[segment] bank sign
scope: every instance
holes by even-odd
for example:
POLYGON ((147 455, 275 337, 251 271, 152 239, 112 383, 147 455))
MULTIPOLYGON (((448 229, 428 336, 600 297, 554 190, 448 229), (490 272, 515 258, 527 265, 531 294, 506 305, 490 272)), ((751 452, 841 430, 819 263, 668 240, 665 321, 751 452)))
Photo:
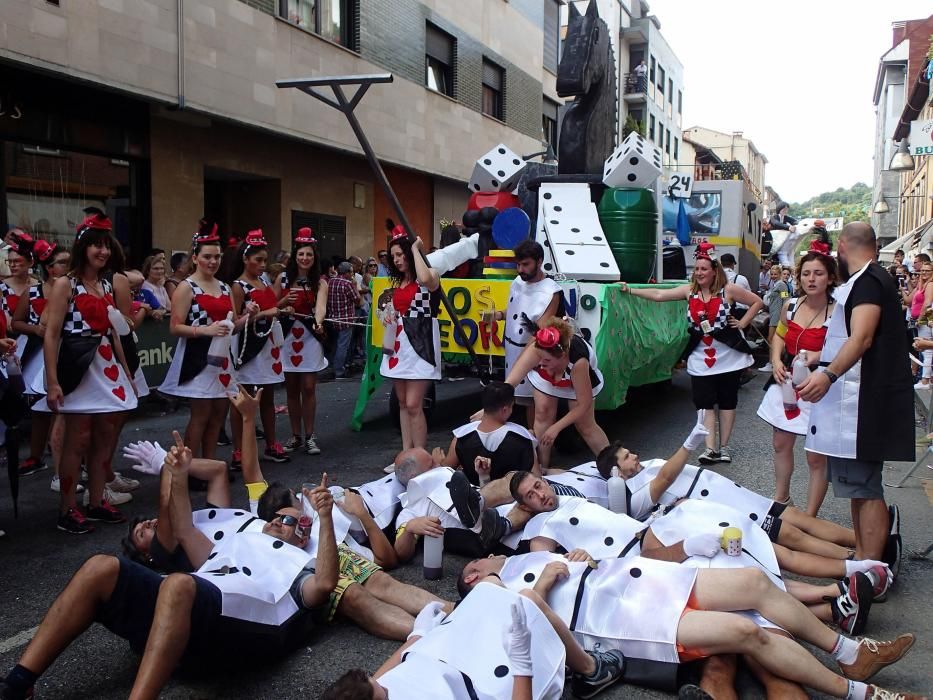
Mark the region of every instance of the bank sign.
POLYGON ((918 120, 911 122, 910 138, 909 139, 911 156, 922 156, 933 155, 933 120, 918 120))

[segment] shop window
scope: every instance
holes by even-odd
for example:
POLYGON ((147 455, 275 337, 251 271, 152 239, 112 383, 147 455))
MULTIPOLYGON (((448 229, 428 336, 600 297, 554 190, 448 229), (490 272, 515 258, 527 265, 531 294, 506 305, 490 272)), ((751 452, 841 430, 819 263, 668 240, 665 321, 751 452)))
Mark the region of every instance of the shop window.
POLYGON ((505 72, 503 68, 484 58, 482 68, 482 112, 487 115, 504 121, 504 104, 503 95, 505 80, 505 72))
MULTIPOLYGON (((326 214, 293 210, 291 218, 292 228, 292 240, 300 227, 308 226, 313 230, 318 243, 318 250, 322 264, 322 272, 326 269, 326 265, 334 258, 344 259, 347 253, 346 248, 346 218, 326 214)), ((291 239, 288 244, 291 248, 291 239)))
POLYGON ((426 23, 425 50, 425 65, 426 69, 425 84, 430 89, 454 98, 454 76, 456 41, 454 37, 441 30, 431 23, 426 23))
POLYGON ((279 0, 279 16, 296 25, 353 50, 357 50, 356 31, 359 8, 359 0, 279 0))

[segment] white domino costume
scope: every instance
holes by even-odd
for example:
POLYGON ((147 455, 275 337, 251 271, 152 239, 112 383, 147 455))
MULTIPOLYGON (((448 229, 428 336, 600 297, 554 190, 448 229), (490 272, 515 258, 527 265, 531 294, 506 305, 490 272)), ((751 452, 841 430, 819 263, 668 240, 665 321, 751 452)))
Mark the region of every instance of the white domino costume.
MULTIPOLYGON (((534 322, 538 321, 550 305, 555 294, 562 294, 559 285, 552 279, 547 277, 537 282, 526 282, 517 276, 511 283, 505 319, 505 330, 503 338, 505 350, 506 376, 532 337, 528 329, 522 326, 522 313, 534 322)), ((529 398, 534 394, 526 376, 515 388, 515 396, 529 398)))
POLYGON ((461 604, 438 625, 404 652, 401 663, 376 679, 377 683, 387 690, 390 698, 404 698, 408 700, 498 700, 511 697, 513 681, 510 659, 499 641, 507 634, 511 621, 511 606, 517 602, 523 606, 531 638, 532 696, 533 700, 556 700, 562 696, 564 680, 565 650, 556 633, 541 611, 529 600, 513 592, 489 583, 479 583, 461 604), (486 640, 482 645, 464 644, 467 639, 486 640))

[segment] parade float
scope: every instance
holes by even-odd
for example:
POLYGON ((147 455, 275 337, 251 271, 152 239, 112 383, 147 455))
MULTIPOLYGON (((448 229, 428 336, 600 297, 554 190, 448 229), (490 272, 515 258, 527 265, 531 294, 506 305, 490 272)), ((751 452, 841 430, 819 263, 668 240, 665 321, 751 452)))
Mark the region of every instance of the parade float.
MULTIPOLYGON (((615 66, 607 27, 592 2, 584 15, 571 5, 557 80, 558 95, 576 98, 566 106, 558 147, 558 165, 528 161, 501 143, 477 159, 465 196, 459 241, 427 255, 428 263, 442 274, 468 264, 470 279, 441 278, 440 345, 445 362, 468 361, 483 380, 502 370, 504 322, 482 321, 483 311, 506 310, 516 266, 511 250, 528 237, 545 247, 544 269, 562 287, 566 314, 574 319, 581 334, 594 346, 606 385, 596 399, 596 409, 614 409, 624 403, 628 388, 668 380, 687 340, 685 303, 655 304, 621 292, 616 282, 671 285, 682 282, 688 267, 681 262, 679 279, 665 281, 662 245, 665 235, 660 219, 662 161, 661 151, 634 131, 614 149, 616 118, 615 66)), ((313 78, 277 82, 279 88, 295 88, 343 113, 357 137, 377 179, 395 209, 404 232, 428 238, 433 232, 414 232, 353 110, 371 85, 392 82, 392 75, 313 78), (356 88, 352 95, 345 94, 345 88, 356 88)), ((361 429, 366 405, 382 382, 383 328, 381 312, 391 294, 389 278, 373 278, 373 304, 367 330, 367 360, 352 421, 354 429, 361 429)), ((744 238, 744 225, 737 238, 744 238)))

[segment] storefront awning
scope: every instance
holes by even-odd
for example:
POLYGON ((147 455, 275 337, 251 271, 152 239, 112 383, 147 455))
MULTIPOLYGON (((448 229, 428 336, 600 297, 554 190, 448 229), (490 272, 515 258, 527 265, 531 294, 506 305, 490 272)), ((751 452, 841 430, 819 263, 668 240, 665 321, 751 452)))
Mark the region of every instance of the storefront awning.
POLYGON ((907 260, 922 252, 927 252, 928 248, 933 247, 933 218, 904 235, 879 250, 879 262, 884 263, 892 263, 895 252, 899 249, 904 250, 907 260))

